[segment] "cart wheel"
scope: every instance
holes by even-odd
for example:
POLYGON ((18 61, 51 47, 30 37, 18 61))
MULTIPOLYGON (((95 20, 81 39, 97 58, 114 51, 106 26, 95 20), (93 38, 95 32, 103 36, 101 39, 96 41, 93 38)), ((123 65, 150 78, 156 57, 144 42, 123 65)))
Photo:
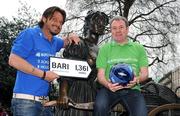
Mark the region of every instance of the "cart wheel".
POLYGON ((177 110, 180 111, 180 104, 173 103, 171 104, 167 104, 159 106, 155 108, 148 113, 148 116, 155 116, 159 113, 161 113, 165 111, 177 110))

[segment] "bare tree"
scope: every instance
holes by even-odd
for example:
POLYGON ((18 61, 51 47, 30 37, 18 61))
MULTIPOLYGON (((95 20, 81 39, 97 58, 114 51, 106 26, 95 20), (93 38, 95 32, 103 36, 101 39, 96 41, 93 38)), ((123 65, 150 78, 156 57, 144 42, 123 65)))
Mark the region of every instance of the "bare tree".
POLYGON ((180 1, 176 0, 77 0, 79 1, 73 0, 67 0, 67 6, 68 10, 71 14, 69 19, 78 19, 78 16, 82 18, 83 14, 89 10, 97 10, 105 12, 110 18, 116 15, 124 16, 129 20, 130 28, 129 37, 134 41, 142 43, 145 47, 147 51, 148 57, 149 55, 150 76, 160 76, 162 77, 164 73, 166 73, 179 65, 179 61, 177 49, 178 38, 177 34, 180 29, 180 18, 179 14, 180 10, 180 1), (72 10, 72 6, 74 6, 73 8, 72 10))

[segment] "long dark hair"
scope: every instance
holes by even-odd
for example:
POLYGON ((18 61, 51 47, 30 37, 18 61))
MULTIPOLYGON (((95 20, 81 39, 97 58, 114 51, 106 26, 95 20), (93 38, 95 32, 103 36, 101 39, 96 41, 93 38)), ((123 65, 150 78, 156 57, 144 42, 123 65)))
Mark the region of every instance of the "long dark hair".
MULTIPOLYGON (((62 9, 56 6, 52 6, 52 7, 47 8, 44 12, 42 16, 42 17, 49 18, 51 19, 55 11, 56 12, 57 11, 62 14, 63 18, 63 24, 64 24, 66 17, 66 12, 62 9)), ((43 27, 44 23, 42 20, 42 18, 38 23, 38 24, 40 27, 41 29, 43 27)))

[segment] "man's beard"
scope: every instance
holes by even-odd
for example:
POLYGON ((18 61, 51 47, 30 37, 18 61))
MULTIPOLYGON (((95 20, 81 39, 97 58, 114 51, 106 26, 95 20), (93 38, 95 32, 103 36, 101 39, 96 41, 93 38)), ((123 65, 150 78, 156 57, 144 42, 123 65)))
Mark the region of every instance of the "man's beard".
POLYGON ((59 33, 57 33, 50 31, 50 32, 52 35, 53 36, 57 35, 59 33))

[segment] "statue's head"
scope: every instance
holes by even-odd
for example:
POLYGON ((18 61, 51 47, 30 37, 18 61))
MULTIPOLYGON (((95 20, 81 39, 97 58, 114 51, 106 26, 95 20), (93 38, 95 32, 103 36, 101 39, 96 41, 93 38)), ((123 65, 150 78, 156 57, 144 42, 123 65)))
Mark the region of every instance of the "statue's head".
POLYGON ((91 11, 88 12, 86 17, 85 18, 84 31, 83 33, 86 39, 91 39, 90 42, 97 42, 97 38, 98 40, 97 36, 102 35, 104 34, 105 28, 109 21, 108 16, 103 12, 97 11, 95 12, 91 10, 91 11), (92 37, 95 35, 97 37, 92 37), (93 40, 94 39, 96 40, 93 40))

